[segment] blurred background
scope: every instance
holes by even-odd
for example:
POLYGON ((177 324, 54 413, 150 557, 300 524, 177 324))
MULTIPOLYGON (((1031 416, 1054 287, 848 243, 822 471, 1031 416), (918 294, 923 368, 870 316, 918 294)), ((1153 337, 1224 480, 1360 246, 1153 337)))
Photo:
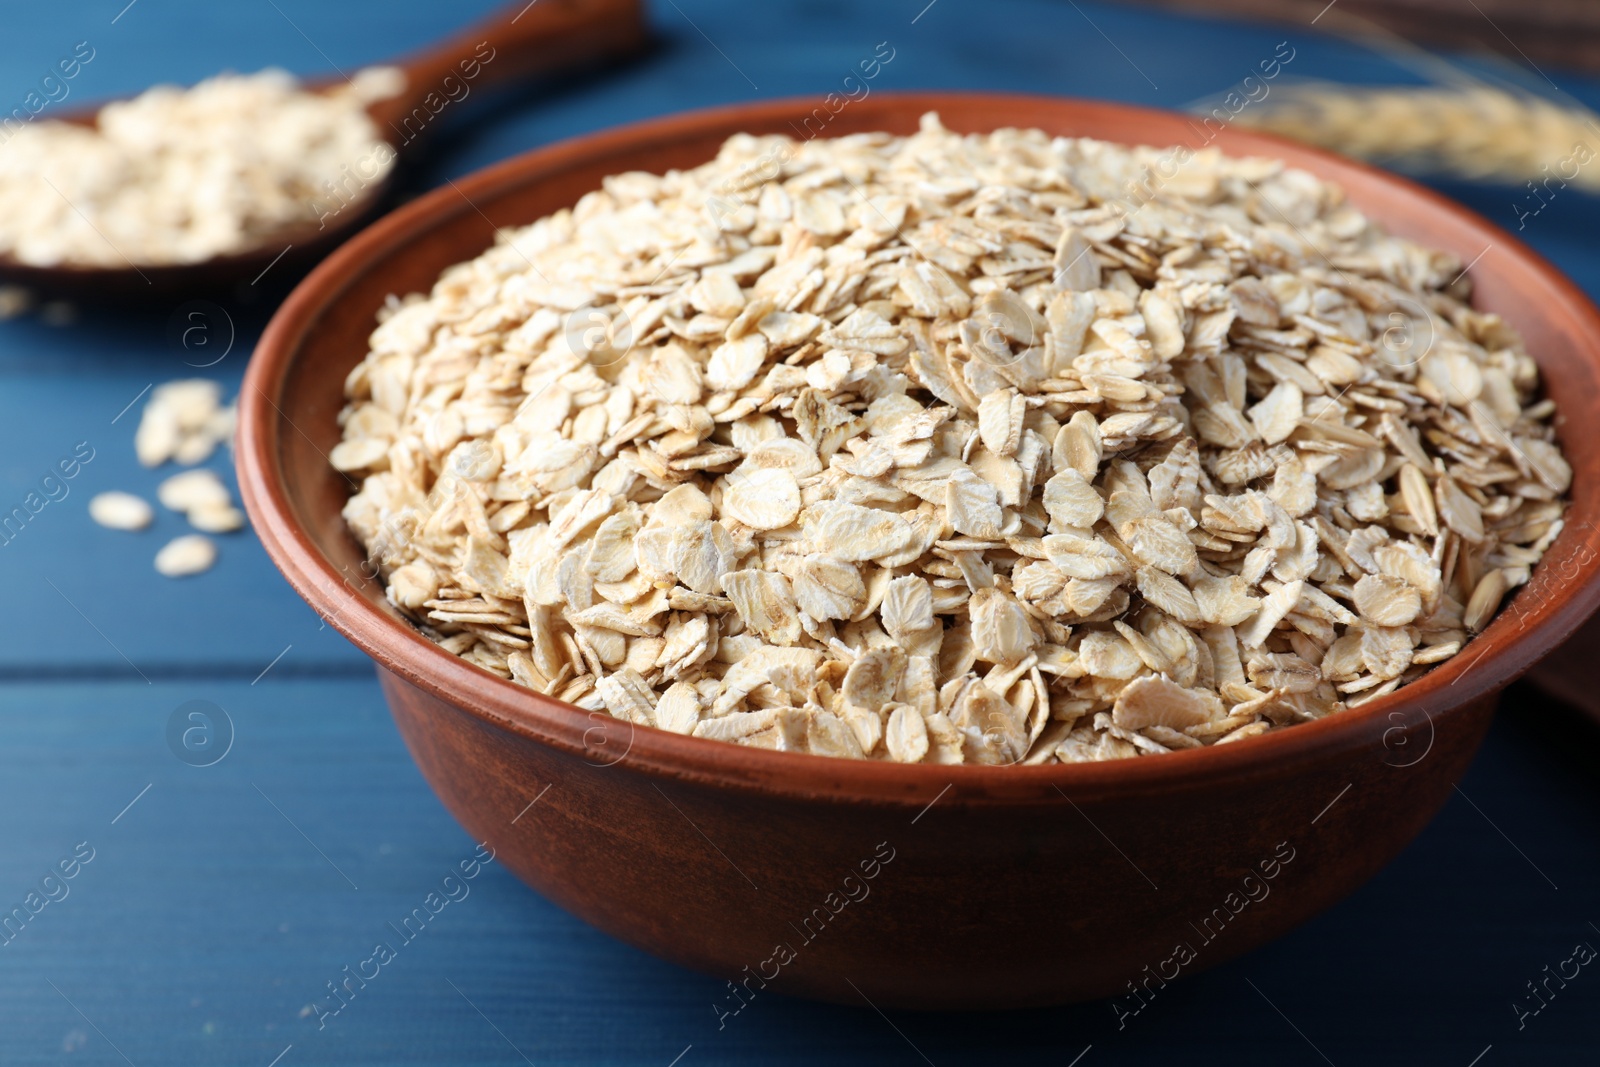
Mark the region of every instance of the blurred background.
MULTIPOLYGON (((171 513, 135 535, 91 523, 87 499, 112 488, 150 496, 164 475, 137 463, 132 438, 150 390, 173 379, 207 377, 231 400, 261 327, 296 278, 289 264, 219 293, 118 307, 0 294, 0 511, 43 500, 0 545, 0 580, 11 597, 0 652, 0 911, 22 904, 65 857, 77 857, 76 875, 0 938, 0 1064, 458 1064, 983 1063, 1474 1064, 1595 1062, 1600 976, 1539 985, 1579 945, 1600 945, 1600 768, 1590 647, 1582 640, 1508 692, 1490 737, 1457 795, 1410 850, 1351 899, 1262 951, 1173 985, 1135 1019, 1120 1020, 1106 1003, 988 1017, 892 1014, 767 997, 718 1026, 723 985, 621 946, 543 901, 491 863, 398 962, 322 1026, 309 1006, 475 847, 425 786, 388 719, 368 660, 313 614, 279 577, 248 530, 219 538, 216 567, 181 583, 157 575, 151 556, 187 526, 171 513), (192 722, 208 731, 201 756, 181 736, 192 722)), ((652 46, 638 57, 467 99, 443 114, 424 155, 402 165, 385 208, 498 160, 567 137, 670 112, 756 98, 827 96, 867 54, 892 54, 869 90, 973 89, 1101 98, 1192 112, 1197 120, 1263 127, 1402 171, 1472 208, 1548 257, 1593 296, 1600 292, 1600 198, 1600 7, 1575 0, 1346 0, 1117 3, 1040 0, 773 1, 648 0, 652 46)), ((315 79, 418 49, 504 7, 488 1, 302 0, 63 2, 8 6, 0 39, 0 113, 25 103, 62 57, 86 44, 94 56, 41 116, 151 87, 276 66, 315 79)), ((225 447, 201 463, 234 485, 225 447)))

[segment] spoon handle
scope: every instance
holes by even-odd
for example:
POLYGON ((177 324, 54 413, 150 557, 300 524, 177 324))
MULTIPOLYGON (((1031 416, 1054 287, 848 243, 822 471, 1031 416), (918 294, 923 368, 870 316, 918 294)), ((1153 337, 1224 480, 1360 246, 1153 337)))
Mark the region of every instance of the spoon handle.
POLYGON ((519 0, 500 12, 440 43, 396 62, 406 73, 407 88, 398 96, 372 104, 368 110, 394 146, 404 150, 450 103, 462 100, 474 90, 567 71, 607 58, 619 58, 641 50, 648 38, 639 0, 519 0))

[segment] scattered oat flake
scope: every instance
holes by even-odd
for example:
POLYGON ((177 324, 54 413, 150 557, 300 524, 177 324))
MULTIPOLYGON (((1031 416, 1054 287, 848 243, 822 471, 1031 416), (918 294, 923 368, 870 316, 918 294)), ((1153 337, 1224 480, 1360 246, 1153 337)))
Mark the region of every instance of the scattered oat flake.
POLYGON ((196 469, 174 475, 162 482, 158 489, 157 496, 162 505, 174 511, 187 512, 197 508, 227 506, 232 499, 226 486, 215 472, 208 469, 196 469))
POLYGON ((141 497, 121 491, 107 491, 96 495, 89 501, 89 513, 94 522, 108 528, 122 530, 140 530, 149 526, 154 518, 154 511, 150 504, 141 497))
POLYGON ((207 533, 223 533, 237 531, 245 525, 245 516, 242 510, 229 504, 204 503, 189 509, 186 515, 188 522, 197 530, 207 533))
POLYGON ((199 534, 179 536, 171 541, 158 552, 155 558, 155 569, 164 576, 174 578, 198 574, 207 570, 215 563, 217 552, 214 544, 210 539, 199 534))

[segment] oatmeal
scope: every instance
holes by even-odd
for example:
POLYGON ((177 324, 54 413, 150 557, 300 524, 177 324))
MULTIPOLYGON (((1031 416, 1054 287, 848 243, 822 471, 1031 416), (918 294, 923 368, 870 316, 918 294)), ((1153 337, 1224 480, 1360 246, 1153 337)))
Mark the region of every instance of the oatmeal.
POLYGON ((399 92, 404 77, 396 68, 369 68, 346 85, 322 94, 305 91, 286 72, 269 70, 252 75, 221 74, 189 89, 162 86, 102 108, 93 127, 45 120, 21 128, 0 153, 0 254, 32 266, 126 266, 197 262, 258 247, 286 230, 317 224, 315 202, 348 180, 348 169, 366 161, 386 172, 395 157, 364 110, 367 104, 399 92))
POLYGON ((632 722, 715 740, 832 756, 932 763, 1037 764, 1120 758, 1235 742, 1383 696, 1459 651, 1558 535, 1571 472, 1556 445, 1534 364, 1504 321, 1471 309, 1461 262, 1383 233, 1328 184, 1276 161, 1123 146, 1016 130, 959 137, 927 115, 918 134, 810 141, 734 136, 710 164, 661 176, 633 172, 444 273, 430 295, 392 300, 348 384, 342 439, 329 458, 357 489, 343 514, 381 568, 389 598, 447 651, 531 689, 632 722))

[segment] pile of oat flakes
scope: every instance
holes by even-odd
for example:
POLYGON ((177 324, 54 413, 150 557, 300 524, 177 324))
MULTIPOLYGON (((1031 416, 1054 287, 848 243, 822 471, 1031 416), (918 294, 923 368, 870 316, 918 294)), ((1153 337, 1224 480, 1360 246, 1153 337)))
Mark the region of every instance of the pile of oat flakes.
POLYGON ((1571 471, 1556 447, 1534 365, 1506 323, 1468 308, 1461 262, 1383 234, 1327 184, 1275 161, 1200 153, 1132 204, 1127 191, 1171 153, 1015 130, 959 137, 926 116, 919 134, 809 141, 734 136, 706 166, 660 177, 633 172, 444 273, 431 294, 393 301, 348 383, 343 440, 330 459, 359 486, 344 515, 383 570, 390 598, 447 650, 522 685, 632 722, 725 741, 841 757, 994 764, 1093 761, 1225 743, 1320 717, 1391 691, 1459 651, 1558 534, 1571 471))
POLYGON ((255 248, 290 230, 317 223, 316 200, 338 201, 327 190, 350 186, 349 168, 365 165, 372 171, 357 184, 370 185, 382 177, 394 162, 365 106, 402 91, 405 77, 397 68, 377 67, 360 70, 350 82, 322 93, 305 90, 286 72, 271 69, 249 75, 221 74, 186 89, 163 85, 102 108, 94 125, 42 120, 20 128, 0 153, 0 253, 25 264, 124 267, 134 264, 191 263, 255 248))

